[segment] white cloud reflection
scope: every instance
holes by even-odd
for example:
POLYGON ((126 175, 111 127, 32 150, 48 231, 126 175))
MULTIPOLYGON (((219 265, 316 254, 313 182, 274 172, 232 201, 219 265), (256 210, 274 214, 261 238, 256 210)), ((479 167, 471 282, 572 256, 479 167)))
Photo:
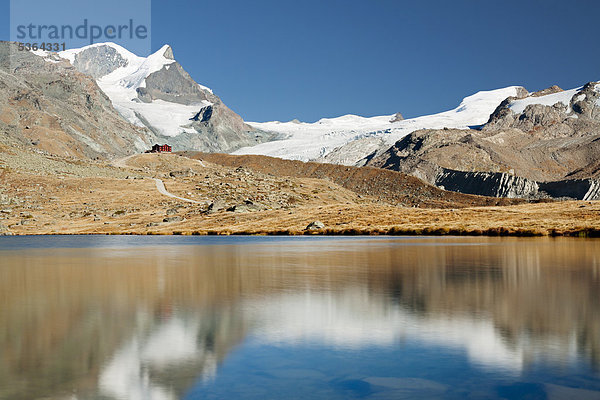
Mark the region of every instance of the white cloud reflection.
POLYGON ((196 318, 186 319, 176 316, 159 323, 147 334, 144 329, 139 329, 128 342, 121 346, 100 374, 99 385, 101 393, 114 399, 141 400, 175 400, 179 398, 179 394, 172 388, 153 382, 150 376, 150 371, 156 369, 164 369, 170 366, 183 365, 191 361, 203 359, 203 366, 202 373, 204 377, 212 376, 216 373, 217 365, 216 359, 212 354, 208 354, 201 344, 197 340, 197 334, 201 327, 200 320, 196 318))
POLYGON ((258 300, 246 303, 245 312, 254 322, 255 330, 253 334, 257 341, 274 344, 288 344, 319 343, 340 348, 358 349, 370 346, 392 347, 406 341, 416 342, 465 352, 472 363, 485 368, 500 369, 518 374, 531 357, 558 356, 563 360, 576 358, 576 345, 573 337, 565 344, 565 339, 557 338, 534 339, 524 335, 511 344, 504 338, 488 316, 465 314, 441 314, 424 315, 411 312, 399 305, 391 304, 383 297, 374 296, 365 289, 356 288, 334 293, 307 291, 303 293, 284 294, 275 299, 258 300))
MULTIPOLYGON (((255 341, 269 345, 298 346, 316 343, 336 348, 356 350, 372 346, 393 347, 414 343, 456 351, 464 351, 471 363, 484 369, 500 370, 504 373, 519 374, 531 359, 549 357, 563 362, 575 359, 578 354, 574 334, 567 338, 546 336, 542 338, 524 334, 509 341, 504 337, 489 316, 464 313, 421 313, 413 312, 383 296, 375 295, 365 287, 356 286, 334 291, 316 291, 310 290, 273 294, 262 297, 248 297, 242 300, 241 314, 225 308, 219 318, 240 320, 238 326, 251 327, 247 334, 255 341)), ((154 381, 150 372, 188 363, 202 364, 197 373, 203 379, 212 379, 216 374, 218 362, 211 349, 204 348, 205 344, 198 340, 198 334, 205 327, 201 316, 174 316, 167 320, 149 323, 149 314, 137 321, 138 329, 103 368, 100 378, 101 393, 114 399, 149 400, 176 400, 180 394, 172 388, 154 381)), ((225 330, 218 334, 244 337, 238 332, 225 330)), ((222 340, 232 343, 235 339, 223 336, 222 340)))

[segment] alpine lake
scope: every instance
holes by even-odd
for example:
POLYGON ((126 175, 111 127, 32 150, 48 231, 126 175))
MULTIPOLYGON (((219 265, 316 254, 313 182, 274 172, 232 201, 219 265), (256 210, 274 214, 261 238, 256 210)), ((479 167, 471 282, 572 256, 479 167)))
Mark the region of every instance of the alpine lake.
POLYGON ((14 400, 49 399, 80 400, 261 399, 600 399, 600 240, 573 238, 353 237, 72 236, 0 237, 0 399, 14 400))

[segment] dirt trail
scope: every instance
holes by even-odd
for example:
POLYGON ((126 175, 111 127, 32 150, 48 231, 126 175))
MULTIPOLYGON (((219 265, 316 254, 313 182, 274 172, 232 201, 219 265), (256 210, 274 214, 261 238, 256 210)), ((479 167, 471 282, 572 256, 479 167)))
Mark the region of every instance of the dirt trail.
MULTIPOLYGON (((157 178, 152 178, 155 182, 157 190, 163 195, 183 201, 196 204, 201 204, 201 202, 177 196, 169 192, 166 188, 163 181, 157 178)), ((131 159, 140 155, 138 154, 134 154, 125 157, 113 160, 110 164, 116 167, 128 169, 143 170, 139 167, 135 167, 129 166, 127 162, 131 159)), ((204 167, 206 165, 200 160, 194 160, 204 167)))
POLYGON ((156 184, 157 190, 162 194, 166 196, 170 197, 187 202, 192 203, 198 204, 202 204, 201 202, 181 197, 175 195, 167 191, 163 181, 159 179, 155 178, 153 178, 156 184))
POLYGON ((111 161, 111 165, 115 166, 114 167, 130 169, 139 169, 129 166, 127 163, 127 161, 134 157, 140 155, 138 154, 134 154, 122 158, 116 159, 111 161))
POLYGON ((479 204, 501 200, 443 192, 397 172, 383 170, 383 177, 378 176, 381 170, 372 168, 358 169, 340 166, 300 163, 261 157, 241 159, 227 155, 206 155, 202 163, 174 154, 149 154, 126 158, 116 163, 132 169, 115 168, 99 162, 88 163, 70 159, 52 158, 34 153, 23 152, 14 155, 2 153, 6 168, 0 167, 0 234, 268 234, 335 234, 522 235, 565 235, 600 236, 600 202, 574 202, 526 203, 511 206, 468 207, 469 203, 479 204), (307 231, 306 226, 315 221, 321 221, 326 227, 318 232, 307 231), (211 162, 212 158, 232 166, 223 166, 211 162), (396 199, 410 206, 394 205, 396 199), (418 201, 421 207, 410 207, 418 201))

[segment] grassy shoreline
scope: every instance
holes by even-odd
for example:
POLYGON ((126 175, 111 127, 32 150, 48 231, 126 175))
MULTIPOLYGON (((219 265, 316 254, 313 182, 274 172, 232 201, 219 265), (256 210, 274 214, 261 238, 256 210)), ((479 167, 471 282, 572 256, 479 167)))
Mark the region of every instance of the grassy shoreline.
POLYGON ((547 232, 529 229, 492 228, 484 230, 467 230, 440 228, 429 228, 419 229, 395 227, 389 229, 359 229, 355 228, 341 229, 325 229, 313 231, 307 230, 264 230, 250 231, 208 230, 204 231, 200 230, 188 231, 175 230, 171 232, 167 231, 150 231, 142 232, 120 231, 65 233, 37 233, 33 232, 21 233, 12 233, 4 237, 15 236, 99 236, 105 235, 116 236, 333 236, 444 236, 497 237, 553 237, 600 238, 600 228, 585 228, 563 231, 553 229, 547 232))

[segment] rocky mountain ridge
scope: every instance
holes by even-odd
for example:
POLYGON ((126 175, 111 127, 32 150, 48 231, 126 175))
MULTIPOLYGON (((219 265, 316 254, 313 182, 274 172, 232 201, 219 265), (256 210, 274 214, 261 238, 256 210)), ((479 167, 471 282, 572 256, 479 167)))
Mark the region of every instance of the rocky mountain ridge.
POLYGON ((41 152, 81 158, 104 158, 145 151, 157 140, 153 133, 145 129, 133 125, 124 120, 113 107, 110 100, 99 87, 91 76, 79 72, 66 60, 49 62, 31 52, 19 51, 14 43, 0 42, 0 142, 9 145, 13 143, 29 146, 41 152))
POLYGON ((40 51, 19 51, 15 43, 0 42, 0 95, 0 130, 5 133, 4 143, 14 139, 20 143, 28 143, 47 153, 84 158, 111 158, 148 150, 155 143, 168 143, 176 150, 229 151, 273 139, 273 134, 265 133, 246 124, 241 117, 228 108, 210 89, 195 82, 192 78, 174 58, 172 49, 167 45, 148 57, 139 57, 114 43, 98 44, 56 53, 40 51))
POLYGON ((60 57, 67 58, 81 72, 92 75, 122 115, 133 124, 146 127, 160 139, 172 145, 175 150, 195 150, 228 152, 244 146, 251 146, 272 139, 273 135, 258 130, 245 123, 241 117, 226 106, 218 96, 210 89, 197 83, 174 58, 172 47, 165 45, 155 53, 145 58, 136 56, 125 49, 113 43, 104 43, 58 53, 60 57), (199 121, 196 116, 203 113, 203 118, 199 121))
POLYGON ((375 154, 367 161, 368 165, 396 170, 411 174, 438 186, 451 190, 474 194, 515 197, 565 197, 581 199, 599 199, 597 178, 599 173, 600 147, 600 83, 591 82, 580 88, 566 91, 555 86, 536 93, 509 97, 501 103, 491 115, 487 123, 479 129, 461 130, 422 130, 413 132, 397 142, 382 154, 375 154))
POLYGON ((59 53, 19 52, 13 43, 1 42, 0 47, 0 127, 3 144, 18 143, 48 153, 83 158, 108 158, 144 151, 157 142, 170 143, 175 150, 200 150, 208 152, 235 152, 239 154, 272 153, 283 158, 313 159, 321 162, 351 165, 365 165, 396 170, 415 176, 441 188, 479 195, 534 198, 542 197, 589 199, 598 198, 597 179, 600 175, 600 83, 594 82, 566 91, 556 86, 532 94, 520 86, 477 93, 468 97, 454 110, 420 118, 404 119, 400 113, 390 116, 365 118, 351 115, 323 120, 310 124, 300 122, 248 124, 226 106, 210 89, 195 82, 175 59, 171 48, 167 45, 148 57, 139 57, 114 44, 99 44, 59 53))

